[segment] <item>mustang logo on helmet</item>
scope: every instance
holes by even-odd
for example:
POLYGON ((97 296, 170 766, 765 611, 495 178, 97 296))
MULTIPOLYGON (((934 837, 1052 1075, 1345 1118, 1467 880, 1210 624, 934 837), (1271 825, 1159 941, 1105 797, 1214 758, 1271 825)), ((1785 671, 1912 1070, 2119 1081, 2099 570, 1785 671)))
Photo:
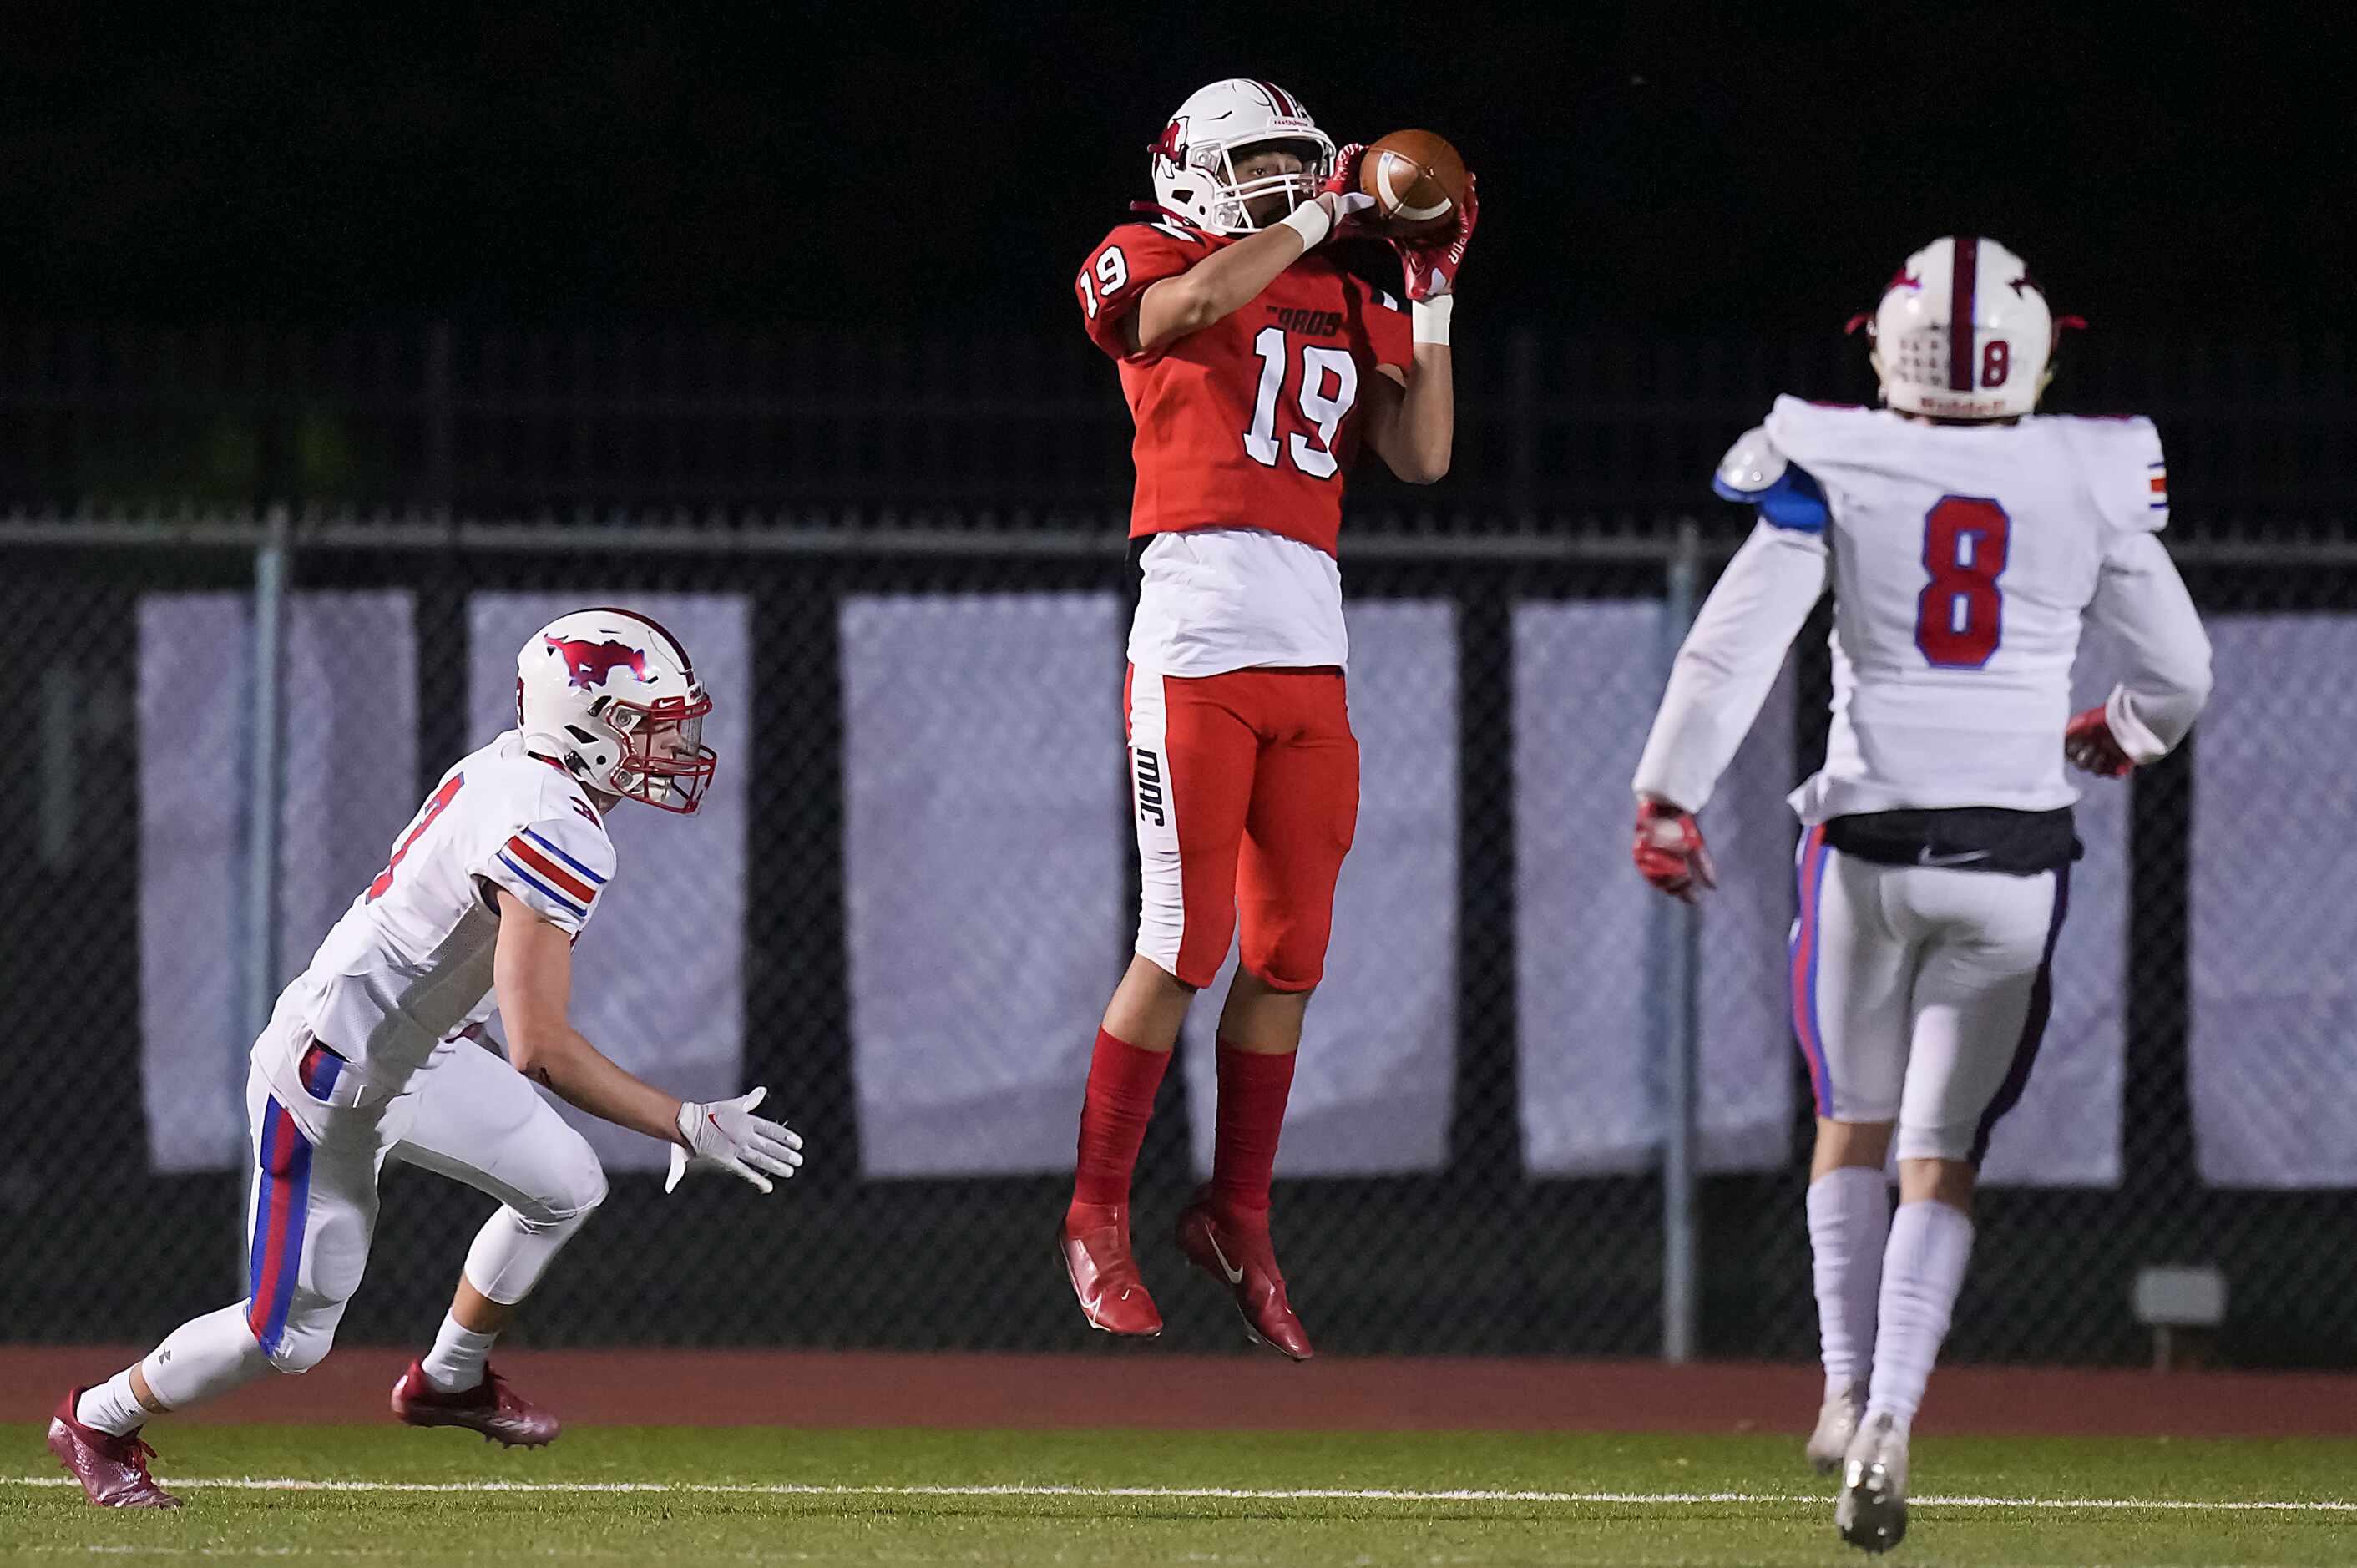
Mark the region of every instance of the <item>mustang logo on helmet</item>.
POLYGON ((572 687, 591 690, 604 685, 617 669, 626 669, 641 682, 647 679, 644 651, 618 641, 562 639, 544 635, 542 641, 565 660, 572 687))

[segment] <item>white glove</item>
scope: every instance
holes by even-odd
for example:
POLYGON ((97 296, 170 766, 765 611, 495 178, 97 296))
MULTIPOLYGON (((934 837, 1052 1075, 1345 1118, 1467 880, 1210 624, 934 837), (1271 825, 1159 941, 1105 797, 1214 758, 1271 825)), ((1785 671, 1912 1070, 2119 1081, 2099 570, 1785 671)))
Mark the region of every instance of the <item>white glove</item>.
POLYGON ((802 1139, 785 1125, 750 1113, 767 1094, 763 1086, 736 1099, 710 1103, 683 1102, 676 1123, 687 1146, 673 1144, 665 1192, 672 1192, 690 1168, 707 1167, 727 1170, 766 1194, 774 1189, 769 1177, 790 1178, 802 1163, 802 1139))

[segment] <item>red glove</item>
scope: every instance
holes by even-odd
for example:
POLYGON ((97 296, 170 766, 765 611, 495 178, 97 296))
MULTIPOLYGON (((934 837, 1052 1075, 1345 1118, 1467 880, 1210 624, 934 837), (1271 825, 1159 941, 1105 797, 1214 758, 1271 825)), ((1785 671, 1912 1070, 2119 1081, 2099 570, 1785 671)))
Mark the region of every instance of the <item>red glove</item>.
POLYGON ((2109 726, 2104 706, 2100 704, 2073 716, 2067 724, 2062 746, 2067 762, 2082 770, 2103 778, 2120 779, 2130 772, 2136 764, 2117 742, 2109 726))
POLYGON ((1665 801, 1647 799, 1638 803, 1632 855, 1638 870, 1656 888, 1690 905, 1698 903, 1701 891, 1716 887, 1715 867, 1693 814, 1665 801))
POLYGON ((1411 301, 1425 301, 1453 294, 1455 278, 1478 219, 1478 199, 1475 177, 1468 172, 1465 196, 1452 228, 1415 240, 1392 239, 1390 242, 1403 261, 1406 295, 1411 301))
POLYGON ((1330 239, 1369 238, 1377 232, 1367 220, 1376 203, 1364 194, 1361 183, 1361 171, 1365 145, 1353 142, 1337 150, 1332 172, 1318 188, 1318 196, 1336 199, 1329 205, 1336 220, 1330 239))

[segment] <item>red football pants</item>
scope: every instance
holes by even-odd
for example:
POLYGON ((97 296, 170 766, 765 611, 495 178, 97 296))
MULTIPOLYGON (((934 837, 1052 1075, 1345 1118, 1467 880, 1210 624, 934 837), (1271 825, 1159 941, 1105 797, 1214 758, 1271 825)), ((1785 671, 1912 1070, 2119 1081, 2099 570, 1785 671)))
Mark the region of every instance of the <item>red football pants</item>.
POLYGON ((1248 669, 1197 679, 1131 671, 1127 694, 1131 764, 1143 887, 1137 951, 1190 986, 1206 987, 1214 980, 1241 923, 1241 965, 1277 991, 1307 992, 1322 979, 1338 875, 1353 839, 1359 803, 1359 747, 1350 727, 1343 673, 1329 669, 1248 669))

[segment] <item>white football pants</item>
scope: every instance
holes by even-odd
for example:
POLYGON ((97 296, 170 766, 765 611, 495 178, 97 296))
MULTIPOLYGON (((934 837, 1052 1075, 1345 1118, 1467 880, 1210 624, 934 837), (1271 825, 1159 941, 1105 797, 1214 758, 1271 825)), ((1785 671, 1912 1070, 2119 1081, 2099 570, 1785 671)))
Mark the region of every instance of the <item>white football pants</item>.
POLYGON ((379 1104, 328 1104, 337 1076, 334 1059, 307 1058, 298 1074, 304 1090, 274 1088, 258 1064, 249 1077, 247 1102, 258 1169, 248 1215, 248 1326, 274 1367, 301 1372, 323 1359, 366 1264, 378 1209, 378 1175, 388 1157, 451 1176, 498 1199, 502 1206, 479 1233, 467 1261, 466 1276, 487 1298, 518 1302, 608 1193, 603 1169, 587 1142, 504 1059, 464 1039, 438 1054, 406 1091, 379 1104))
POLYGON ((1847 1122, 1897 1122, 1897 1156, 1980 1163, 1995 1122, 2018 1101, 2050 1011, 2050 958, 2067 909, 2068 868, 2029 875, 1868 862, 1831 848, 1820 825, 1804 834, 1799 855, 1800 911, 1790 945, 1793 1023, 1809 1069, 1818 1115, 1847 1122))

